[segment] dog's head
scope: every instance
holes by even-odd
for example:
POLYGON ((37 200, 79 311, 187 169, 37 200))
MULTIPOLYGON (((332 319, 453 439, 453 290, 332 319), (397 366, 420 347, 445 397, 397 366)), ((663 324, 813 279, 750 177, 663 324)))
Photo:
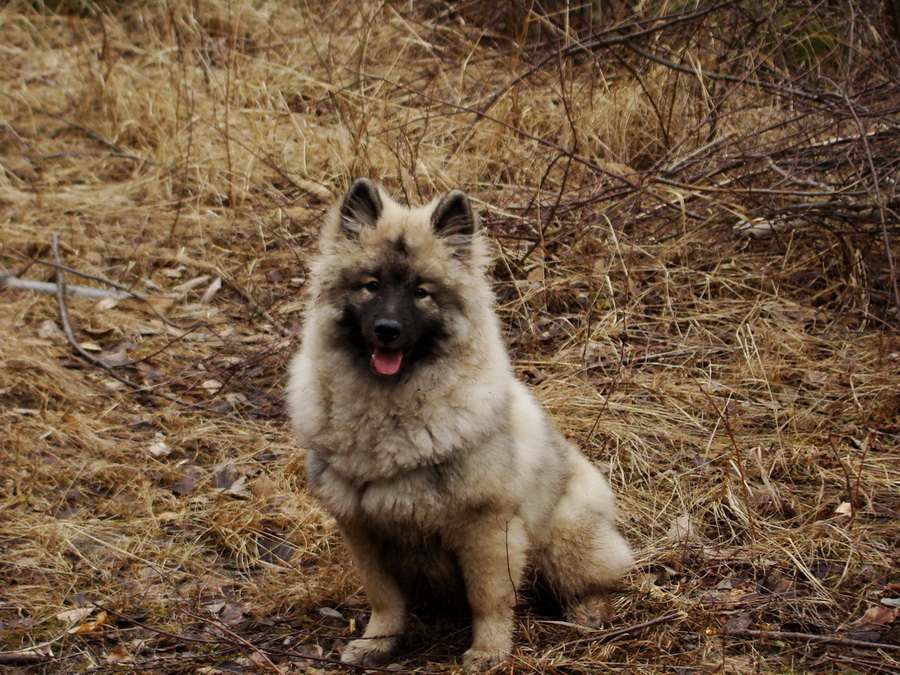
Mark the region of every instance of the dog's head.
POLYGON ((425 207, 408 208, 397 203, 372 181, 362 178, 356 180, 338 204, 323 232, 321 244, 324 260, 317 270, 329 279, 324 284, 327 300, 339 310, 338 329, 335 335, 341 345, 354 352, 375 377, 389 379, 410 371, 420 361, 440 357, 445 341, 460 328, 458 318, 465 303, 465 277, 483 278, 483 257, 478 240, 479 222, 466 195, 455 189, 425 207))

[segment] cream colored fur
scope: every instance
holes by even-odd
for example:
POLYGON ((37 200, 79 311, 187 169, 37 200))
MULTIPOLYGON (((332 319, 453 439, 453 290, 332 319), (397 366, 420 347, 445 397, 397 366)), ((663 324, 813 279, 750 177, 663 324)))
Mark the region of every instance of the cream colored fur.
POLYGON ((483 670, 505 659, 512 649, 513 611, 526 566, 531 563, 563 600, 570 619, 594 624, 603 618, 606 590, 620 579, 632 562, 629 546, 615 528, 615 500, 601 473, 555 430, 543 410, 513 374, 501 335, 485 270, 488 258, 479 232, 470 243, 450 241, 434 234, 430 219, 436 203, 414 210, 398 205, 380 189, 383 210, 375 226, 362 228, 357 239, 343 234, 337 210, 332 211, 323 230, 320 255, 313 264, 302 346, 290 369, 288 402, 291 420, 307 453, 307 480, 311 490, 337 519, 373 609, 363 638, 350 643, 341 654, 344 661, 373 665, 386 661, 394 652, 405 623, 408 597, 392 566, 397 554, 386 554, 383 542, 396 540, 400 557, 406 540, 436 538, 460 565, 473 621, 473 643, 462 659, 466 670, 483 670), (332 349, 341 308, 335 302, 354 292, 341 286, 342 271, 369 264, 402 234, 412 265, 456 293, 463 302, 444 316, 449 328, 441 359, 416 366, 408 377, 385 384, 350 362, 350 356, 332 349))

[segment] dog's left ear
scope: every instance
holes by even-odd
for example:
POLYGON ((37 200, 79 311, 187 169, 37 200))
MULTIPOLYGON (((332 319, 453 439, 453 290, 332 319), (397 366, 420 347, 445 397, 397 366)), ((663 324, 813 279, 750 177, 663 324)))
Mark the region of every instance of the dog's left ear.
POLYGON ((453 190, 440 199, 432 215, 431 221, 434 230, 437 235, 445 239, 454 246, 460 249, 467 247, 471 244, 473 236, 478 228, 478 219, 473 211, 468 197, 461 190, 453 190))

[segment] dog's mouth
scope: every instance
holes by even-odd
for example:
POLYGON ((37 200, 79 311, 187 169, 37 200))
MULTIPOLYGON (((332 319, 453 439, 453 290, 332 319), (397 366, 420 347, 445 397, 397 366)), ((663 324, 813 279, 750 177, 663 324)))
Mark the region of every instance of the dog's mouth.
POLYGON ((403 358, 403 350, 399 349, 390 349, 382 347, 375 347, 372 352, 371 357, 371 364, 376 373, 385 376, 392 376, 397 374, 400 370, 403 358))

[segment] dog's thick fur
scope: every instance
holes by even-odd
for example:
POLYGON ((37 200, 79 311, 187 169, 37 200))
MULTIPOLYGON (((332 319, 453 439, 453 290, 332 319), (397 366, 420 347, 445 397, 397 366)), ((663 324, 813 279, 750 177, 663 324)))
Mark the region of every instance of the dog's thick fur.
POLYGON ((513 374, 500 331, 486 269, 488 254, 467 196, 456 190, 422 208, 401 207, 369 179, 359 179, 332 211, 321 234, 320 254, 313 264, 302 346, 291 367, 288 400, 292 422, 307 452, 306 475, 311 490, 336 519, 360 575, 373 612, 362 639, 350 642, 341 655, 344 661, 375 666, 388 660, 397 648, 414 590, 464 594, 473 616, 473 643, 462 659, 466 670, 484 670, 511 653, 514 607, 527 564, 531 566, 562 601, 569 620, 596 625, 606 612, 606 590, 620 579, 633 560, 628 545, 616 529, 614 498, 601 473, 554 429, 548 417, 513 374))

